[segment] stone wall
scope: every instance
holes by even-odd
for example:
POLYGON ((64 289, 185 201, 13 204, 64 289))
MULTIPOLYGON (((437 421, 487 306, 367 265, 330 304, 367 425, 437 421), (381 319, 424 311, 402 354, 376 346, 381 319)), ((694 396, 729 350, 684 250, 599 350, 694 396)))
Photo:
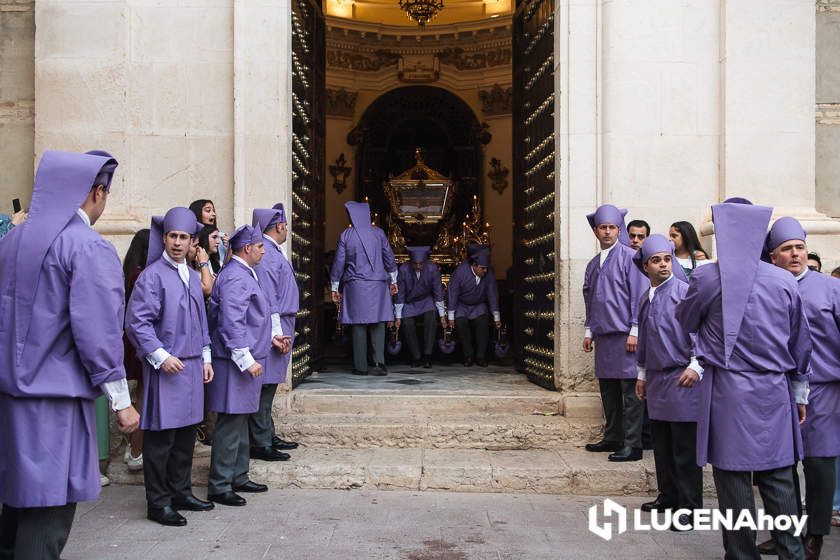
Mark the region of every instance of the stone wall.
POLYGON ((13 198, 20 198, 24 208, 28 207, 33 179, 34 127, 34 101, 35 95, 34 72, 35 27, 34 0, 0 0, 0 166, 3 170, 3 179, 0 183, 0 213, 11 214, 13 198))
MULTIPOLYGON (((840 55, 840 0, 819 0, 817 4, 816 25, 816 162, 817 206, 818 210, 835 217, 840 217, 840 55)), ((839 259, 840 255, 833 255, 834 260, 839 259)))

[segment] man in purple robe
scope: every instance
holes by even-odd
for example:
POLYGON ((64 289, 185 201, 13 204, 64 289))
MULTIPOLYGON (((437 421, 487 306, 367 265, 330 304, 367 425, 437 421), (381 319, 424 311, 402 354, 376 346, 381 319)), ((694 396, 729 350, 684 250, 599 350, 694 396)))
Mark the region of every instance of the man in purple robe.
POLYGON ((422 363, 424 368, 432 368, 431 359, 437 331, 438 317, 441 325, 446 328, 444 300, 440 271, 437 265, 428 259, 431 247, 407 247, 411 262, 400 265, 398 273, 398 291, 394 308, 397 329, 401 324, 414 368, 421 364, 421 357, 416 322, 422 316, 424 337, 422 363))
POLYGON ((341 324, 352 325, 354 367, 352 373, 358 375, 367 375, 367 334, 370 329, 373 352, 374 367, 372 374, 381 376, 387 374, 384 359, 385 331, 386 323, 394 320, 392 296, 398 294, 397 279, 397 267, 391 246, 384 232, 371 224, 370 210, 368 203, 348 202, 345 204, 352 226, 343 231, 339 239, 330 276, 333 301, 341 304, 341 324), (343 296, 338 295, 341 288, 343 296))
MULTIPOLYGON (((804 420, 807 397, 807 373, 811 347, 810 334, 796 280, 788 273, 760 260, 772 208, 752 205, 744 199, 731 199, 712 207, 718 262, 697 268, 692 274, 685 298, 677 307, 677 318, 685 332, 696 333, 696 356, 705 370, 703 383, 699 386, 700 398, 697 438, 697 465, 712 464, 720 510, 749 511, 756 519, 752 482, 757 484, 767 513, 771 515, 797 515, 798 509, 792 466, 801 456, 800 420, 804 420)), ((727 559, 758 558, 754 530, 743 529, 722 532, 727 559)), ((803 558, 803 545, 792 529, 773 533, 781 558, 803 558)))
POLYGON ((261 378, 262 382, 259 410, 249 418, 251 458, 269 461, 285 461, 291 457, 282 451, 297 448, 297 443, 284 441, 275 434, 275 426, 272 416, 273 402, 278 384, 284 382, 291 357, 296 313, 299 308, 299 292, 294 272, 281 247, 287 236, 287 222, 283 205, 278 203, 273 209, 254 209, 252 217, 252 226, 262 230, 265 253, 260 263, 255 269, 261 286, 266 296, 270 310, 272 339, 279 341, 269 349, 264 373, 261 378))
POLYGON ((624 223, 625 211, 607 203, 586 217, 600 245, 600 253, 591 259, 586 268, 583 289, 586 314, 583 350, 589 352, 595 351, 595 372, 598 379, 606 423, 602 441, 586 444, 586 451, 613 453, 607 458, 611 461, 636 461, 642 458, 643 403, 635 396, 636 374, 636 355, 639 305, 648 281, 631 262, 635 253, 630 247, 624 223))
POLYGON ((199 274, 187 265, 186 259, 196 227, 195 215, 187 208, 178 207, 170 209, 163 218, 156 216, 151 221, 149 248, 146 267, 137 279, 128 304, 125 325, 126 333, 143 364, 143 407, 141 427, 144 431, 144 479, 147 501, 147 518, 163 525, 182 526, 188 522, 177 510, 206 511, 213 509, 213 503, 196 498, 192 493, 191 480, 192 461, 196 436, 196 425, 202 421, 204 413, 204 385, 212 380, 213 373, 204 299, 199 274))
MULTIPOLYGON (((636 392, 639 399, 646 399, 649 411, 657 480, 660 493, 656 500, 641 505, 643 511, 674 509, 696 509, 702 507, 702 469, 696 465, 696 435, 698 407, 698 391, 692 387, 700 381, 703 371, 693 353, 693 341, 683 331, 676 319, 676 307, 689 288, 681 266, 671 267, 675 260, 672 243, 663 235, 655 234, 646 239, 632 261, 649 279, 650 287, 640 306, 638 347, 636 352, 637 370, 636 392)), ((691 527, 691 521, 688 515, 682 514, 681 527, 691 527)), ((683 530, 677 525, 673 525, 672 530, 683 530)))
POLYGON ((819 558, 824 535, 829 535, 831 528, 832 498, 835 491, 835 464, 840 452, 840 280, 809 270, 806 233, 800 222, 791 217, 781 217, 774 223, 767 237, 766 249, 773 264, 791 273, 797 281, 808 323, 813 348, 811 352, 808 403, 806 409, 806 420, 801 427, 804 450, 803 461, 808 519, 804 543, 807 560, 819 558))
POLYGON ((278 340, 272 341, 269 304, 259 283, 255 268, 260 262, 264 253, 264 241, 261 228, 243 224, 230 238, 229 245, 233 255, 217 276, 209 299, 208 314, 213 362, 214 378, 208 388, 208 409, 219 413, 214 433, 208 484, 208 500, 228 506, 243 506, 247 501, 235 492, 266 492, 267 486, 250 481, 248 476, 250 453, 248 422, 250 415, 258 411, 262 385, 260 377, 265 371, 270 345, 279 346, 278 340))
POLYGON ((449 306, 447 311, 450 328, 454 327, 457 332, 466 367, 472 366, 473 362, 482 367, 487 367, 486 353, 489 339, 489 320, 491 313, 496 329, 501 328, 501 321, 497 280, 491 266, 489 247, 476 245, 469 250, 467 260, 458 265, 452 274, 448 286, 448 298, 449 306))
POLYGON ((97 151, 81 154, 47 150, 42 157, 35 178, 29 218, 14 229, 0 242, 0 257, 6 266, 0 267, 0 403, 0 501, 3 505, 0 541, 17 559, 57 559, 66 543, 72 524, 77 502, 95 500, 101 491, 93 399, 105 393, 122 432, 134 432, 140 419, 130 402, 123 361, 122 328, 124 309, 124 285, 120 262, 114 247, 91 228, 105 210, 116 161, 107 152, 97 151))

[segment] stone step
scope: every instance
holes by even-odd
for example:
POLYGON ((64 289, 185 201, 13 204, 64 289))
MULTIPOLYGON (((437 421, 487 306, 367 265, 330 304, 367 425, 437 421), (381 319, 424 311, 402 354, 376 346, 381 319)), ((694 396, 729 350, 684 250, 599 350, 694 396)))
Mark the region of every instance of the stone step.
POLYGON ((460 415, 477 414, 520 414, 529 415, 535 412, 546 414, 563 414, 564 399, 560 393, 548 391, 530 391, 525 394, 501 394, 437 393, 429 391, 403 392, 376 391, 356 392, 336 390, 308 390, 290 392, 285 399, 277 397, 275 404, 281 411, 299 414, 335 414, 352 415, 356 414, 405 416, 415 414, 439 416, 450 414, 460 415))
MULTIPOLYGON (((599 496, 652 496, 656 494, 655 473, 651 451, 646 451, 643 461, 627 463, 610 463, 605 454, 588 453, 580 446, 565 445, 551 450, 490 451, 475 449, 342 449, 302 448, 292 451, 292 460, 285 462, 251 461, 250 478, 274 488, 306 488, 339 489, 373 488, 389 490, 488 492, 510 492, 599 496)), ((109 470, 109 476, 114 483, 142 484, 142 473, 129 473, 122 461, 116 461, 109 470)), ((201 455, 194 459, 194 485, 206 485, 209 463, 208 448, 201 447, 201 455)), ((711 469, 704 471, 704 488, 706 495, 714 495, 711 469)))
POLYGON ((276 417, 276 428, 284 439, 296 441, 308 447, 333 448, 451 448, 501 450, 552 449, 564 443, 583 443, 594 440, 601 432, 602 422, 598 419, 571 419, 561 416, 493 414, 451 415, 440 416, 430 415, 403 416, 347 414, 288 414, 276 417))

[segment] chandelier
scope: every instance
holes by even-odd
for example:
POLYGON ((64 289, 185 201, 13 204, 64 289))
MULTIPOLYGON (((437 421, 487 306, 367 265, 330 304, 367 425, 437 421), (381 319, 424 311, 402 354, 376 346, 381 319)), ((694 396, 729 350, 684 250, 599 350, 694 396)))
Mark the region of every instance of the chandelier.
POLYGON ((402 10, 405 11, 409 19, 416 22, 420 27, 424 27, 426 23, 432 19, 443 9, 444 5, 443 0, 399 0, 399 5, 402 10))

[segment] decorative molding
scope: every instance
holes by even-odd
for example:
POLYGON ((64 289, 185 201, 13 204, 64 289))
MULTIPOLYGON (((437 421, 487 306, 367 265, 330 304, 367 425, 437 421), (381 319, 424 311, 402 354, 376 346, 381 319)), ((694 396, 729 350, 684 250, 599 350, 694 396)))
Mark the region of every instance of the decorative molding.
POLYGON ((510 47, 501 47, 488 50, 472 51, 468 51, 464 48, 457 47, 453 48, 446 48, 441 51, 439 55, 441 63, 455 66, 459 70, 477 70, 489 67, 511 65, 511 60, 512 52, 510 47))
POLYGON ((512 87, 503 88, 498 84, 494 84, 489 90, 479 90, 478 94, 482 104, 482 113, 489 116, 508 114, 512 114, 512 87))
POLYGON ((327 66, 367 72, 377 71, 384 67, 396 65, 400 59, 400 55, 386 50, 377 50, 371 53, 353 52, 328 48, 326 57, 327 61, 327 66))
POLYGON ((326 88, 325 95, 326 104, 325 109, 327 115, 332 116, 354 117, 356 102, 358 96, 358 92, 352 92, 342 88, 334 89, 330 88, 326 88))
POLYGON ((437 81, 440 76, 440 59, 435 55, 406 55, 400 57, 398 65, 398 77, 401 82, 408 83, 431 83, 437 81))
POLYGON ((817 104, 816 107, 815 114, 816 124, 821 125, 840 125, 840 103, 825 103, 821 104, 817 104))
POLYGON ((509 169, 503 166, 501 160, 494 157, 490 161, 491 171, 486 175, 492 180, 492 188, 497 191, 501 195, 508 186, 507 177, 509 173, 509 169))

